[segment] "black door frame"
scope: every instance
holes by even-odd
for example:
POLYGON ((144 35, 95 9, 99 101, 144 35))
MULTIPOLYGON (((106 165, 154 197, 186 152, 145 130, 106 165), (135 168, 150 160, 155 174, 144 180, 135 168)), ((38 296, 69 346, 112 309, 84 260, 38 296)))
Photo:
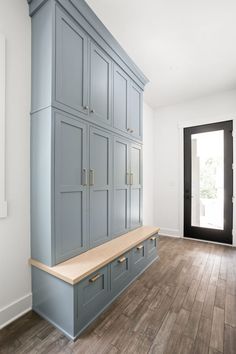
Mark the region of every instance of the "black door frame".
POLYGON ((233 214, 233 204, 232 200, 233 194, 233 170, 232 166, 233 162, 233 139, 232 135, 233 125, 233 120, 220 122, 184 128, 184 237, 188 237, 222 243, 232 244, 233 214), (191 188, 191 136, 193 134, 214 131, 218 130, 224 130, 224 229, 221 230, 191 226, 191 197, 192 193, 191 188))

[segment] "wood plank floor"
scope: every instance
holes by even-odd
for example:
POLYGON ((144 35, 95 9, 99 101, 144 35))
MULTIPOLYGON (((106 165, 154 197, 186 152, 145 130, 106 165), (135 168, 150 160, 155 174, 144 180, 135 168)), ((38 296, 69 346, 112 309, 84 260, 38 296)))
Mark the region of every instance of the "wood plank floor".
POLYGON ((0 354, 22 353, 90 353, 152 353, 175 354, 217 354, 221 353, 236 354, 236 249, 228 247, 194 241, 162 237, 159 244, 160 248, 160 260, 154 264, 130 286, 100 318, 75 342, 70 341, 48 323, 32 311, 2 330, 0 334, 0 354))

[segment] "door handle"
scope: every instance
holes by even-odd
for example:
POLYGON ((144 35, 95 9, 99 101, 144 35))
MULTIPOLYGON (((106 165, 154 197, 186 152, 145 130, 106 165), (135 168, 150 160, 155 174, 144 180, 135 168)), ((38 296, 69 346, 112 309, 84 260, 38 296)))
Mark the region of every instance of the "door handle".
POLYGON ((126 261, 126 257, 124 256, 118 259, 118 263, 122 263, 126 261))
POLYGON ((97 280, 103 275, 99 273, 97 274, 92 278, 89 279, 89 282, 93 283, 97 281, 95 280, 97 280))
POLYGON ((94 181, 95 178, 94 177, 95 173, 93 169, 90 169, 89 174, 89 185, 92 186, 93 186, 95 182, 94 181))
POLYGON ((87 186, 88 182, 87 181, 87 171, 88 170, 84 169, 82 171, 82 186, 87 186))
POLYGON ((144 245, 139 245, 138 247, 137 245, 137 250, 140 250, 144 248, 144 245))

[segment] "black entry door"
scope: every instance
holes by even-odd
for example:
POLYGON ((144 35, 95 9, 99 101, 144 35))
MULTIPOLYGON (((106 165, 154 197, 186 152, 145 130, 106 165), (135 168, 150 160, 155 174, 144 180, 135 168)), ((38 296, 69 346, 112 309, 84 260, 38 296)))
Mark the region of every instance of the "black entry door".
POLYGON ((232 170, 233 156, 232 121, 228 121, 211 124, 187 128, 184 129, 184 236, 194 238, 224 243, 232 244, 232 230, 233 208, 232 200, 233 192, 233 168, 232 170))

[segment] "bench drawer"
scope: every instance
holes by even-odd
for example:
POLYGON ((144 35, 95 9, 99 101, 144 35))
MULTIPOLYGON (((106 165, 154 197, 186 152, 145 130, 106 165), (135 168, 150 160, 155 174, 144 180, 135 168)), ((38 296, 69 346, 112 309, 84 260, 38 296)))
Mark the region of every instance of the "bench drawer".
POLYGON ((87 324, 104 308, 108 301, 109 293, 110 289, 109 284, 109 268, 107 265, 82 281, 77 285, 77 298, 78 330, 80 330, 87 324))
POLYGON ((119 257, 114 261, 111 264, 111 291, 114 292, 120 292, 128 283, 130 279, 131 271, 131 252, 128 252, 123 255, 119 257))

